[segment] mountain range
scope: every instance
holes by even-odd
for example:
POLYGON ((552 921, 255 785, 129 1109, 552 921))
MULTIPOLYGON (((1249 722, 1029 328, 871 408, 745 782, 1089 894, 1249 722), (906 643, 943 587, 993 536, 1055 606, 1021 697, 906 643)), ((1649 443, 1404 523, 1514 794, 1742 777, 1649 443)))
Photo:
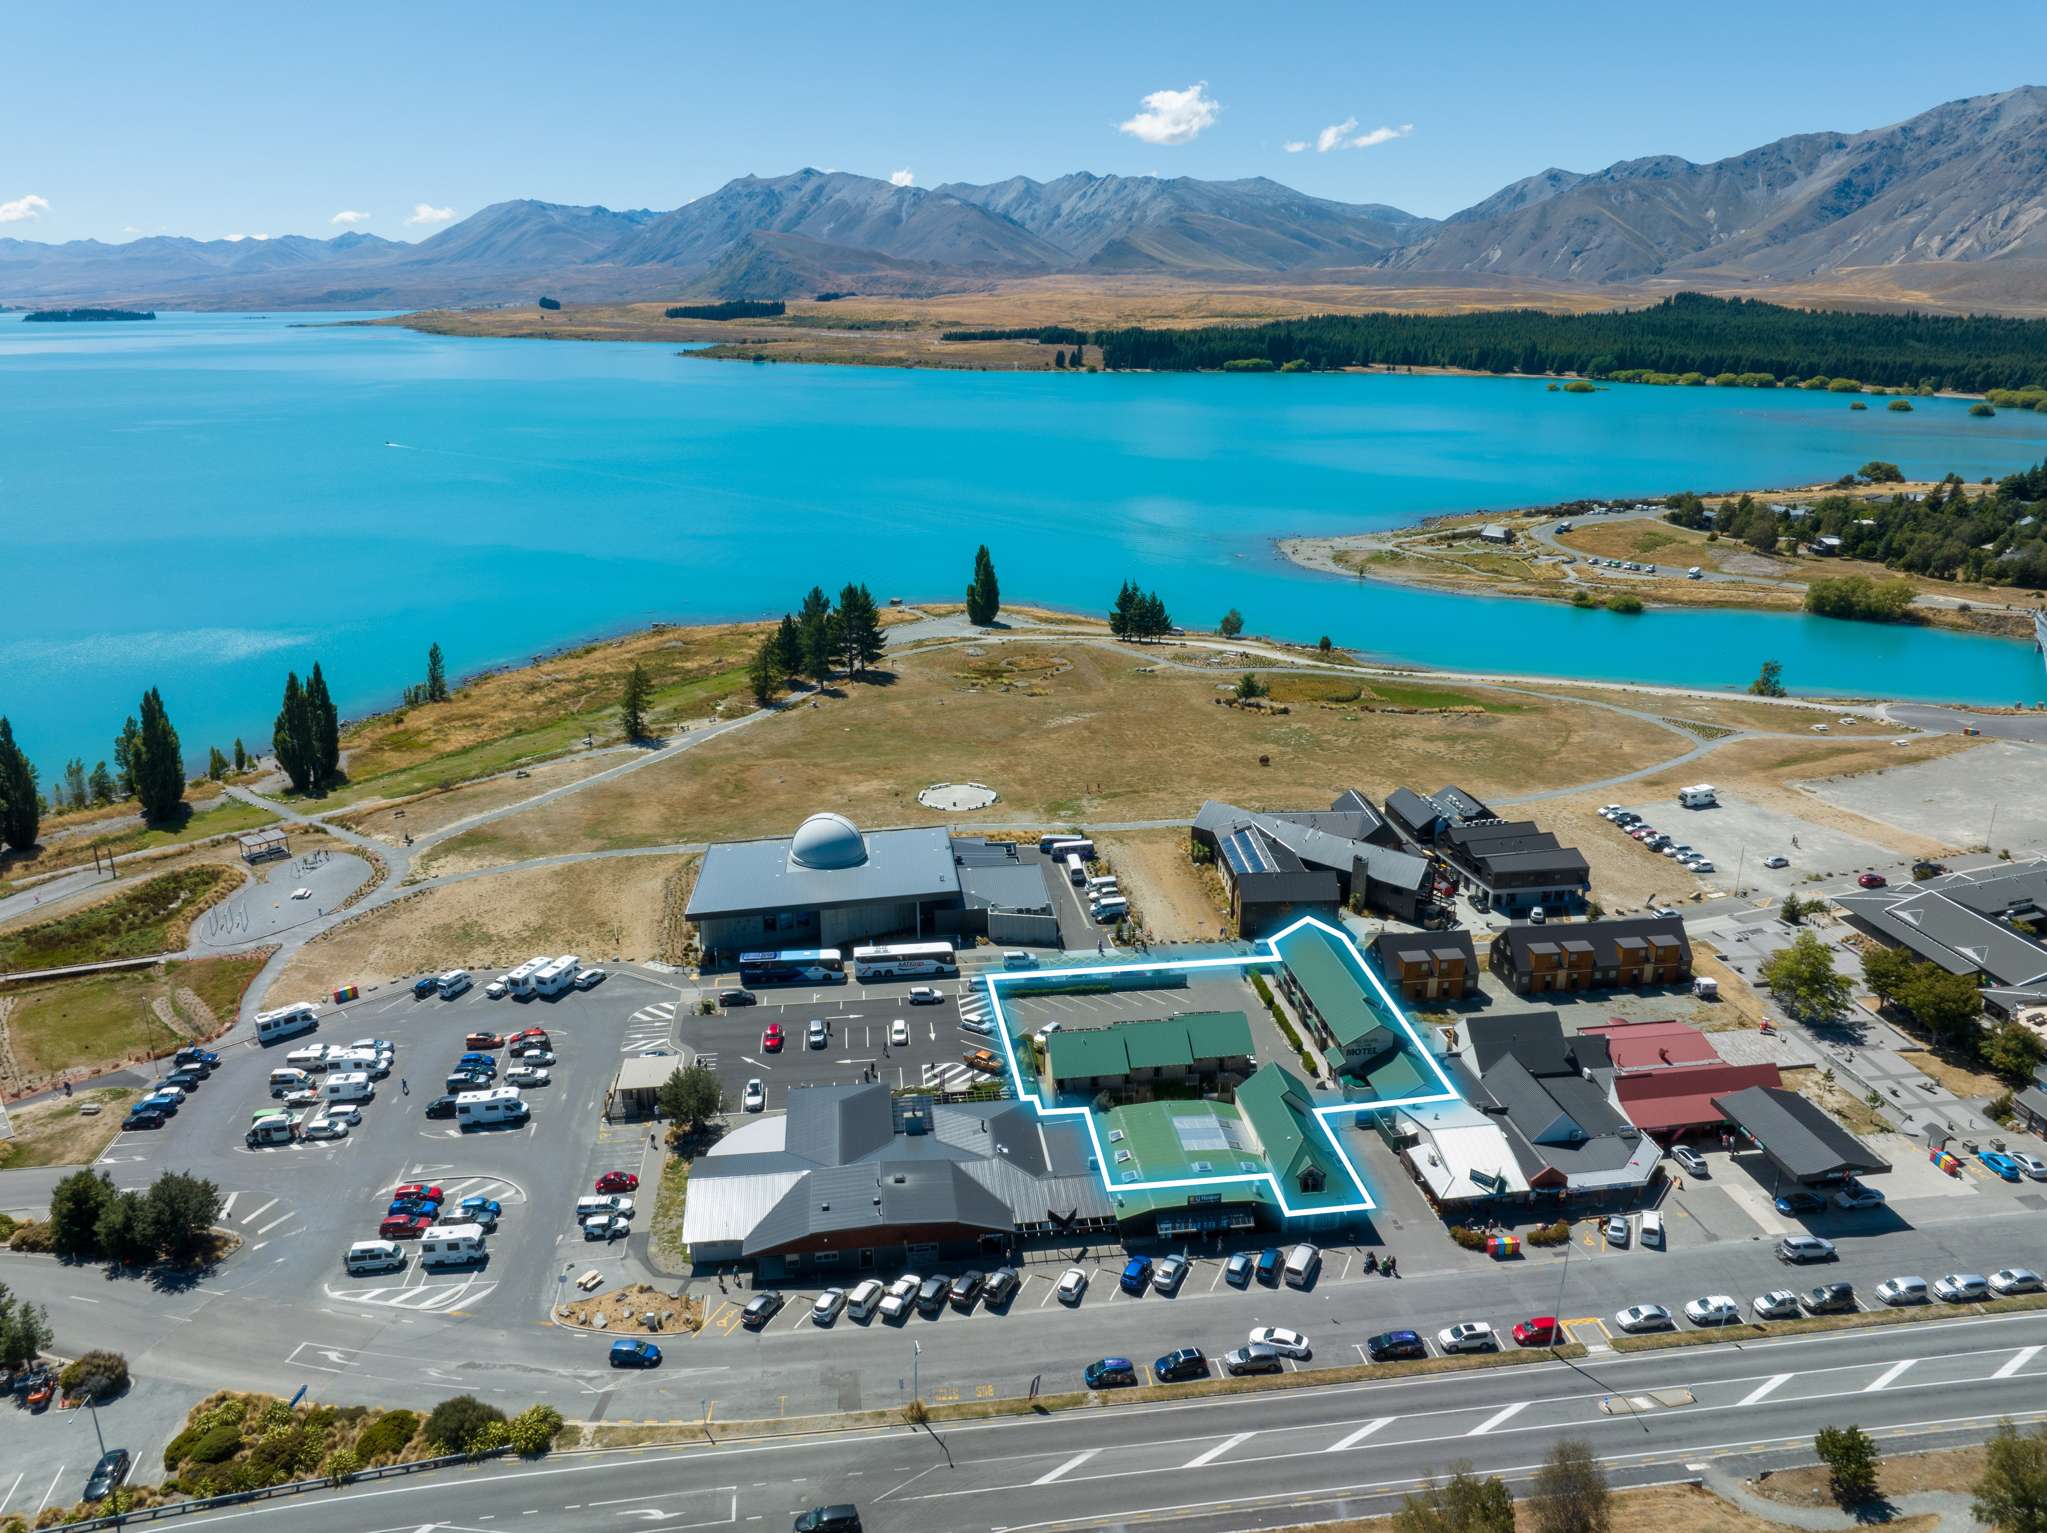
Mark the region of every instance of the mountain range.
POLYGON ((1924 275, 1995 270, 2035 291, 2047 281, 2047 88, 2027 87, 1943 104, 1889 128, 1791 136, 1707 165, 1658 155, 1584 173, 1552 168, 1522 179, 1445 220, 1313 197, 1262 177, 1228 181, 1084 174, 919 188, 814 168, 774 178, 743 177, 667 213, 515 200, 493 205, 415 244, 368 235, 203 241, 156 236, 125 243, 0 241, 0 304, 114 303, 175 308, 389 308, 527 301, 541 293, 587 302, 697 295, 791 299, 829 290, 919 296, 1050 274, 1159 275, 1195 282, 1385 272, 1406 278, 1514 278, 1587 285, 1680 281, 1809 285, 1880 269, 1906 289, 1924 275))

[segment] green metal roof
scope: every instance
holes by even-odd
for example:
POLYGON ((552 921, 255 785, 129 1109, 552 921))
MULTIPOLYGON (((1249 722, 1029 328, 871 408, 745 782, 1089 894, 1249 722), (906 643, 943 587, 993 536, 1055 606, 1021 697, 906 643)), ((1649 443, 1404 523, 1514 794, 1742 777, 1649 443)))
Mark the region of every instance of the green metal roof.
POLYGON ((1374 1034, 1385 1034, 1385 1041, 1397 1043, 1397 1037, 1380 1011, 1369 982, 1335 938, 1314 926, 1304 926, 1285 938, 1279 950, 1287 968, 1322 1017, 1339 1044, 1348 1049, 1375 1043, 1374 1034))
POLYGON ((1132 1071, 1155 1068, 1190 1068, 1195 1056, 1190 1041, 1188 1029, 1178 1020, 1158 1020, 1119 1024, 1112 1031, 1121 1038, 1132 1071))
POLYGON ((1055 1084, 1065 1080, 1123 1076, 1142 1069, 1191 1067, 1194 1061, 1249 1056, 1253 1050, 1249 1022, 1243 1012, 1204 1012, 1169 1018, 1127 1022, 1101 1028, 1057 1031, 1048 1038, 1050 1077, 1055 1084))
POLYGON ((1235 1089, 1236 1105, 1254 1134, 1267 1167, 1284 1183, 1286 1202, 1296 1209, 1353 1201, 1356 1191, 1348 1174, 1339 1161, 1323 1125, 1313 1114, 1314 1098, 1308 1087, 1297 1077, 1277 1064, 1267 1063, 1235 1089), (1302 1173, 1310 1168, 1320 1173, 1321 1186, 1312 1190, 1302 1185, 1302 1173))
POLYGON ((1211 1011, 1182 1014, 1177 1020, 1185 1026, 1193 1058, 1208 1059, 1248 1056, 1254 1053, 1249 1019, 1243 1011, 1211 1011))

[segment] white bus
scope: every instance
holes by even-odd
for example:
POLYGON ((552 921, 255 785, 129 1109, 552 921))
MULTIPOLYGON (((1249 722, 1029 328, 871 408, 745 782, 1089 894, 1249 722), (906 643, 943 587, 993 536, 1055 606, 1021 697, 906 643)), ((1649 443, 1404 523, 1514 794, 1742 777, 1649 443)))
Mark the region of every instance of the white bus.
POLYGON ((1084 886, 1089 876, 1084 861, 1078 853, 1067 853, 1063 860, 1071 883, 1076 887, 1084 886))
POLYGON ((1041 850, 1056 861, 1062 861, 1070 855, 1078 855, 1084 860, 1092 860, 1096 854, 1094 844, 1091 839, 1079 837, 1052 838, 1050 846, 1041 844, 1041 850))
POLYGON ((533 974, 531 981, 534 994, 545 997, 561 994, 573 986, 579 971, 579 958, 573 955, 564 955, 549 962, 533 974))
POLYGON ((954 977, 958 972, 957 956, 952 944, 944 942, 856 947, 853 952, 855 978, 862 981, 896 978, 938 976, 954 977))
POLYGON ((513 996, 523 998, 530 997, 533 992, 532 981, 534 975, 551 961, 548 957, 534 957, 522 963, 507 973, 505 977, 508 993, 513 996))
POLYGON ((314 1030, 318 1024, 318 1009, 310 1003, 297 1003, 257 1013, 254 1021, 258 1043, 265 1046, 314 1030))

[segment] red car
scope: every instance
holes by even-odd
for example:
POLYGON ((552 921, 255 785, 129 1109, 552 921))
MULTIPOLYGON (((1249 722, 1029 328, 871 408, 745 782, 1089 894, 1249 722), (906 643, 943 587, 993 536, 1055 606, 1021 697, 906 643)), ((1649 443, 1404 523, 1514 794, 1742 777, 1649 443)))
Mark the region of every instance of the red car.
POLYGON ((1515 1342, 1522 1346, 1551 1346, 1559 1340, 1558 1320, 1550 1315, 1530 1318, 1513 1326, 1511 1333, 1515 1342))
POLYGON ((397 1186, 392 1194, 393 1200, 402 1199, 420 1201, 430 1201, 438 1204, 446 1202, 442 1188, 437 1185, 421 1183, 408 1183, 397 1186))
POLYGON ((1866 872, 1859 876, 1857 882, 1864 889, 1876 889, 1888 886, 1886 876, 1874 872, 1866 872))
POLYGON ((778 1023, 771 1023, 764 1029, 761 1040, 762 1049, 767 1052, 778 1052, 783 1048, 784 1036, 778 1023))
POLYGON ((388 1240, 419 1238, 432 1226, 434 1221, 426 1215, 400 1215, 384 1218, 379 1227, 379 1237, 388 1240))
POLYGON ((469 1033, 465 1039, 465 1047, 474 1050, 494 1049, 503 1046, 504 1040, 500 1034, 484 1031, 469 1033))
POLYGON ((548 1035, 544 1029, 539 1027, 531 1027, 510 1035, 509 1043, 516 1044, 530 1040, 537 1041, 544 1045, 548 1043, 548 1035))
POLYGON ((635 1173, 614 1170, 602 1174, 595 1182, 595 1192, 601 1194, 632 1193, 638 1188, 639 1180, 635 1173))

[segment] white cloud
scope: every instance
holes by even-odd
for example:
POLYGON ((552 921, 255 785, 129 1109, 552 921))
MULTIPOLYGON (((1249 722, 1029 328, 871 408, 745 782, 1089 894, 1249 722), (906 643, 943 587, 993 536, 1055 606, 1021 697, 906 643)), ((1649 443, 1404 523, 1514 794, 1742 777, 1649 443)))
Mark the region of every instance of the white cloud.
POLYGON ((1340 123, 1327 126, 1320 131, 1315 140, 1315 145, 1318 153, 1326 153, 1341 146, 1347 134, 1351 133, 1357 127, 1357 118, 1351 117, 1340 123))
POLYGON ((334 214, 330 220, 330 225, 349 227, 368 221, 372 216, 369 212, 352 210, 344 210, 334 214))
POLYGON ((1284 143, 1282 147, 1287 154, 1297 154, 1304 151, 1309 147, 1306 140, 1292 140, 1284 143))
MULTIPOLYGON (((1327 153, 1339 149, 1364 149, 1409 136, 1414 130, 1414 124, 1407 123, 1397 126, 1381 126, 1361 134, 1355 132, 1358 125, 1356 117, 1349 117, 1340 123, 1328 125, 1317 134, 1314 142, 1317 153, 1327 153)), ((1295 140, 1285 145, 1289 153, 1298 152, 1306 146, 1295 140)))
POLYGON ((1159 90, 1144 96, 1140 113, 1118 125, 1119 131, 1153 145, 1175 145, 1189 142, 1215 121, 1221 110, 1220 104, 1206 93, 1206 84, 1203 80, 1183 90, 1159 90))
POLYGON ((41 195, 29 194, 14 200, 0 203, 0 223, 8 223, 33 220, 49 209, 50 203, 41 195))
POLYGON ((1414 130, 1414 123, 1406 123, 1396 126, 1382 126, 1349 140, 1349 147, 1363 149, 1410 136, 1414 130))
POLYGON ((914 172, 908 168, 902 168, 892 172, 889 177, 890 184, 897 187, 909 187, 914 185, 914 172))
POLYGON ((406 224, 414 226, 434 226, 446 224, 452 221, 456 216, 452 208, 437 208, 423 201, 416 204, 413 213, 405 220, 406 224))

